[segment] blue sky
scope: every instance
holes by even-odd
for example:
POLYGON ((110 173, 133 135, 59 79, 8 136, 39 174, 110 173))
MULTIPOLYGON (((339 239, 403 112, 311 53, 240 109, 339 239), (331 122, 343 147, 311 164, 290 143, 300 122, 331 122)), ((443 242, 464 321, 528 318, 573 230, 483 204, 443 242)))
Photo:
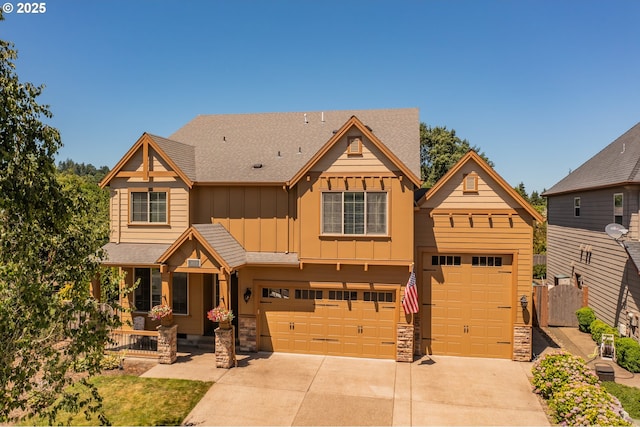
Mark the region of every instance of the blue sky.
POLYGON ((54 117, 50 123, 61 131, 64 145, 57 158, 112 167, 144 131, 167 137, 198 114, 209 114, 419 107, 422 122, 455 129, 459 136, 480 147, 495 164, 495 168, 512 186, 524 181, 528 191, 547 189, 640 120, 640 1, 541 0, 499 1, 269 1, 65 0, 47 1, 44 15, 16 14, 17 1, 8 0, 15 8, 0 25, 0 38, 14 42, 19 52, 18 70, 21 80, 47 85, 39 101, 50 104, 54 117))

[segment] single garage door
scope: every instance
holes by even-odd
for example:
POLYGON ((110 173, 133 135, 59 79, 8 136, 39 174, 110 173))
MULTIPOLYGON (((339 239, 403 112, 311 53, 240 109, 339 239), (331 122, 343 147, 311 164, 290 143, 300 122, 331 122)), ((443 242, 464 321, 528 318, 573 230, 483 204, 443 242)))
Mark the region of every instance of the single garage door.
POLYGON ((512 320, 512 255, 462 254, 458 255, 428 254, 423 254, 422 299, 422 349, 425 354, 432 354, 500 358, 512 358, 512 320))
POLYGON ((378 358, 395 358, 397 302, 396 289, 378 290, 321 289, 287 287, 261 287, 260 314, 260 350, 270 351, 378 358))

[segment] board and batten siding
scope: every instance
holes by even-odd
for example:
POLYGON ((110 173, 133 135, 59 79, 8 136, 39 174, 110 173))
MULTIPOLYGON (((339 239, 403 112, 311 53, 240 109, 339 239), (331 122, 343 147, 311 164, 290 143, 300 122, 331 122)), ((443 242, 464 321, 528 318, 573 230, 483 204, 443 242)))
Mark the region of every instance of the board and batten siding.
POLYGON ((280 186, 196 186, 191 192, 192 224, 207 223, 221 223, 239 243, 248 251, 275 252, 286 252, 291 250, 293 235, 290 219, 295 213, 296 204, 293 192, 286 191, 280 186))
POLYGON ((172 243, 189 227, 189 190, 182 182, 172 178, 156 179, 152 182, 142 182, 131 179, 115 178, 110 185, 110 241, 118 243, 172 243), (130 192, 134 190, 145 190, 150 188, 168 190, 168 224, 130 224, 129 218, 130 192))

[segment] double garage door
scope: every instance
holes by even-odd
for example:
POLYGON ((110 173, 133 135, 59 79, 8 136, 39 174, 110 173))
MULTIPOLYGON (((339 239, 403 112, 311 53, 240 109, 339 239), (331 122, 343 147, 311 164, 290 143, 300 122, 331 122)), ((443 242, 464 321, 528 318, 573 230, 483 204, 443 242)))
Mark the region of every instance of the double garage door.
POLYGON ((423 255, 422 290, 422 354, 433 354, 501 358, 512 358, 513 315, 512 298, 512 255, 448 254, 427 253, 423 255))
POLYGON ((260 288, 260 315, 259 346, 261 350, 270 351, 379 358, 395 358, 396 334, 397 300, 396 289, 342 289, 298 287, 282 285, 272 285, 260 288))

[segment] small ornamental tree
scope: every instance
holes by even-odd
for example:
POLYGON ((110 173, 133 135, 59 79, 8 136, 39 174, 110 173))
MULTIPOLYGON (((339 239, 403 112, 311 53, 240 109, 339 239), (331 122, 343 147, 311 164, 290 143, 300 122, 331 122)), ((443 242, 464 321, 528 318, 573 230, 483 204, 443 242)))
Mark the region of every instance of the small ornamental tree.
POLYGON ((18 56, 11 43, 0 39, 0 349, 0 423, 6 423, 22 416, 40 415, 53 425, 57 412, 64 409, 73 413, 99 410, 100 398, 95 388, 85 379, 99 371, 110 328, 119 327, 117 296, 111 305, 114 310, 109 310, 90 296, 90 282, 99 278, 103 294, 117 295, 120 278, 114 271, 100 267, 101 250, 109 225, 96 220, 98 208, 88 193, 70 179, 58 180, 53 156, 62 145, 58 131, 41 121, 52 116, 47 105, 38 105, 36 99, 44 88, 19 81, 14 62, 18 56), (78 393, 78 387, 88 389, 88 393, 78 393), (68 386, 75 383, 79 385, 72 392, 68 386))

